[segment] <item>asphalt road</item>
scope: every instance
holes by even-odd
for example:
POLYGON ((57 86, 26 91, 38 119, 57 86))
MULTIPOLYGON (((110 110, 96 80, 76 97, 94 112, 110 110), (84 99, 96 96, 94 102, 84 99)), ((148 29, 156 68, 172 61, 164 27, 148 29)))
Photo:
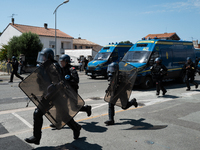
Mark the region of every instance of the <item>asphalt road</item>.
MULTIPOLYGON (((73 132, 66 126, 60 130, 54 130, 49 127, 50 122, 44 117, 44 121, 42 133, 42 137, 40 145, 32 145, 24 142, 24 138, 32 136, 33 111, 35 107, 31 102, 27 108, 26 106, 28 99, 22 91, 17 87, 20 80, 14 77, 14 83, 8 83, 9 76, 0 76, 0 101, 0 149, 5 150, 27 150, 31 149, 44 150, 64 150, 68 149, 73 150, 117 150, 130 150, 134 149, 143 150, 198 150, 200 146, 200 118, 199 120, 200 112, 199 106, 200 104, 200 90, 196 90, 193 85, 191 91, 185 91, 186 88, 184 84, 178 84, 172 81, 164 84, 168 91, 166 95, 157 97, 155 94, 155 87, 149 90, 145 90, 135 87, 132 93, 131 98, 135 97, 139 101, 139 106, 137 109, 133 107, 125 111, 116 106, 115 112, 116 110, 115 119, 116 125, 110 126, 105 126, 104 123, 108 118, 107 114, 108 104, 103 99, 108 83, 105 79, 99 78, 95 79, 91 79, 82 73, 80 73, 79 93, 85 101, 86 105, 91 105, 93 113, 89 118, 85 113, 81 112, 74 119, 82 125, 81 134, 79 140, 73 140, 73 132)), ((196 80, 200 81, 200 76, 196 76, 196 80)))

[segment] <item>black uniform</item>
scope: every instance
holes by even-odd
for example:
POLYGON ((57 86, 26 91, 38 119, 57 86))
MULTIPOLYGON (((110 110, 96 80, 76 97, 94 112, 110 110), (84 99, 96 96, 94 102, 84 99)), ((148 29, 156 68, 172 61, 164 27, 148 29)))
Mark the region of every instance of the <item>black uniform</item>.
POLYGON ((160 63, 158 63, 154 64, 151 68, 151 73, 154 81, 155 79, 156 83, 156 87, 157 93, 155 94, 159 95, 160 94, 160 90, 164 91, 163 92, 163 95, 167 92, 162 83, 163 78, 166 74, 167 76, 167 70, 168 70, 164 65, 160 63))
POLYGON ((11 62, 13 69, 13 70, 10 77, 10 82, 13 82, 13 77, 14 75, 22 80, 23 80, 23 77, 22 77, 17 73, 18 69, 18 65, 19 65, 17 60, 15 59, 14 61, 14 58, 12 62, 11 62))
MULTIPOLYGON (((78 85, 79 81, 79 77, 77 72, 76 69, 69 64, 66 65, 66 66, 62 68, 62 71, 64 76, 69 75, 69 77, 70 77, 68 81, 69 81, 69 83, 76 93, 78 93, 78 89, 79 87, 78 85)), ((79 110, 82 111, 86 112, 89 117, 91 114, 91 106, 85 105, 87 106, 84 106, 79 110)))
MULTIPOLYGON (((108 77, 109 75, 108 82, 109 80, 111 85, 111 82, 117 83, 118 84, 117 87, 120 83, 118 74, 119 67, 118 64, 113 62, 114 63, 111 63, 108 67, 107 73, 108 72, 109 72, 108 77), (113 78, 113 76, 118 76, 118 78, 115 79, 115 81, 112 81, 113 78), (112 70, 112 73, 108 71, 112 70), (113 68, 117 68, 116 70, 113 68)), ((108 107, 108 114, 109 120, 105 121, 104 123, 107 125, 113 125, 115 124, 114 120, 115 110, 115 104, 111 103, 107 103, 109 104, 108 107)), ((134 98, 130 101, 126 103, 128 104, 124 107, 121 108, 125 110, 131 107, 132 106, 133 106, 137 107, 138 105, 138 103, 137 103, 135 98, 134 98)))
MULTIPOLYGON (((33 137, 27 138, 24 140, 29 143, 39 144, 40 142, 42 131, 43 119, 43 115, 44 115, 42 111, 40 109, 36 108, 33 114, 33 137)), ((73 130, 74 134, 74 139, 77 139, 79 137, 81 126, 76 122, 75 122, 73 118, 66 124, 73 130)), ((60 66, 57 61, 53 60, 52 60, 54 65, 55 65, 57 69, 60 73, 64 73, 63 72, 60 67, 60 66)), ((38 80, 40 80, 39 77, 38 80)), ((71 83, 73 82, 68 82, 71 83)))
POLYGON ((197 84, 194 80, 195 72, 195 64, 191 61, 189 62, 187 61, 184 66, 183 68, 185 71, 186 77, 186 81, 187 89, 190 90, 190 83, 194 84, 197 89, 198 87, 198 82, 197 84))

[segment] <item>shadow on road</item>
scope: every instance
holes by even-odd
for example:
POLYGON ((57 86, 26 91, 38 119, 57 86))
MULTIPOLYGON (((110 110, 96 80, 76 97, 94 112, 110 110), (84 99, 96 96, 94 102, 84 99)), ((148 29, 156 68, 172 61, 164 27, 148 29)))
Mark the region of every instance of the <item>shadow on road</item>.
POLYGON ((119 119, 125 121, 121 123, 116 123, 116 125, 121 125, 128 124, 133 125, 133 127, 126 129, 123 130, 157 130, 162 129, 167 127, 169 125, 153 125, 149 123, 144 122, 142 122, 146 119, 142 118, 138 120, 132 119, 119 119))
POLYGON ((97 144, 92 144, 86 141, 86 137, 81 137, 83 138, 80 138, 76 140, 75 139, 72 143, 68 143, 60 146, 54 146, 56 147, 52 146, 48 147, 48 146, 43 147, 39 147, 33 150, 102 150, 102 146, 101 146, 97 144))
MULTIPOLYGON (((97 122, 89 122, 91 123, 85 122, 79 122, 77 123, 81 123, 80 124, 84 130, 88 131, 89 132, 99 132, 100 133, 108 131, 107 130, 107 128, 105 127, 100 126, 96 125, 99 123, 97 122)), ((67 125, 66 126, 61 129, 70 129, 67 125)), ((52 128, 52 130, 57 130, 53 128, 52 128)))
POLYGON ((164 98, 168 98, 172 99, 181 98, 179 96, 169 95, 168 94, 163 96, 158 96, 159 99, 159 97, 164 98))
POLYGON ((98 122, 90 122, 92 123, 84 122, 78 122, 82 124, 83 123, 85 124, 81 126, 83 127, 82 128, 87 131, 90 132, 101 132, 99 133, 105 132, 108 130, 106 129, 108 128, 104 127, 98 125, 97 126, 98 122))

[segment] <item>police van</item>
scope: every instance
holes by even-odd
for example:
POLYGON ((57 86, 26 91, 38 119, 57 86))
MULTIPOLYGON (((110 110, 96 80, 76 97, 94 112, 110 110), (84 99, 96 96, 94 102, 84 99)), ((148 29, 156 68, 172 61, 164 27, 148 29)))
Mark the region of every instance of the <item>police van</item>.
POLYGON ((195 54, 196 58, 195 61, 195 65, 197 65, 196 68, 197 66, 196 71, 200 76, 200 49, 196 48, 195 49, 195 54))
POLYGON ((123 58, 126 53, 133 45, 134 44, 125 44, 119 43, 113 44, 114 43, 107 45, 102 48, 98 53, 93 60, 88 63, 86 70, 86 74, 92 78, 96 78, 98 76, 102 76, 107 77, 107 67, 110 63, 114 62, 118 62, 123 58))
POLYGON ((154 62, 155 58, 159 57, 162 59, 162 63, 168 68, 168 75, 163 78, 166 79, 176 79, 180 81, 184 81, 185 77, 182 69, 187 57, 191 57, 191 58, 194 62, 195 58, 195 55, 194 50, 193 43, 188 41, 164 40, 158 39, 154 38, 156 39, 141 40, 139 41, 131 47, 129 51, 127 52, 122 61, 124 61, 138 68, 139 71, 137 77, 135 85, 140 85, 144 88, 150 88, 153 84, 153 83, 150 70, 150 66, 152 66, 154 62))

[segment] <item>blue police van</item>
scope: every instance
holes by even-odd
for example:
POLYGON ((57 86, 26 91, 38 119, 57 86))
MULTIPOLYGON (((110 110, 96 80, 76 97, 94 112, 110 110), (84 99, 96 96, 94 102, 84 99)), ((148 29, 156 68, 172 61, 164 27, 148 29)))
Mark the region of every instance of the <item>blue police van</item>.
POLYGON ((98 53, 93 60, 88 63, 86 70, 86 74, 92 78, 96 78, 98 76, 102 76, 107 77, 107 66, 112 62, 118 62, 123 58, 126 53, 133 45, 134 44, 127 44, 117 43, 115 44, 110 44, 103 47, 98 53))
POLYGON ((200 76, 200 49, 196 48, 195 49, 195 54, 196 58, 195 62, 196 66, 196 71, 200 76))
POLYGON ((187 41, 165 40, 157 39, 151 39, 147 40, 141 40, 139 41, 131 47, 129 51, 127 52, 122 61, 124 61, 138 68, 139 70, 136 81, 135 85, 140 85, 144 88, 149 88, 153 85, 153 81, 151 76, 150 67, 153 65, 155 58, 159 57, 162 59, 162 63, 168 68, 168 75, 163 79, 176 79, 183 82, 185 78, 182 68, 186 61, 187 57, 191 57, 191 58, 194 62, 195 58, 195 56, 193 44, 194 43, 187 41))

